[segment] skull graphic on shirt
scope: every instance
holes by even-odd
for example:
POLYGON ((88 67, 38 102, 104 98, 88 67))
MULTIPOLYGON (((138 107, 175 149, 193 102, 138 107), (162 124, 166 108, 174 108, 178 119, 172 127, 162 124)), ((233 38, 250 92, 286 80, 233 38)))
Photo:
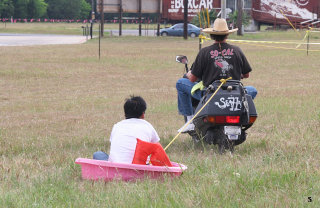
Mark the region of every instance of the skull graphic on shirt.
POLYGON ((229 75, 229 71, 234 67, 228 63, 228 62, 223 59, 218 59, 216 60, 215 61, 215 65, 216 67, 221 69, 221 73, 220 76, 227 76, 228 73, 229 75))

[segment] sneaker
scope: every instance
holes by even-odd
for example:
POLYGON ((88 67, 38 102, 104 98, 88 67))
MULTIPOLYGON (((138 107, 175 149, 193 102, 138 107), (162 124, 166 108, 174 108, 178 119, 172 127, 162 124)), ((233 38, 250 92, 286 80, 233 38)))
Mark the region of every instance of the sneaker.
POLYGON ((178 131, 179 132, 183 133, 187 133, 191 131, 194 131, 195 126, 194 125, 192 122, 186 126, 186 124, 181 127, 178 131))

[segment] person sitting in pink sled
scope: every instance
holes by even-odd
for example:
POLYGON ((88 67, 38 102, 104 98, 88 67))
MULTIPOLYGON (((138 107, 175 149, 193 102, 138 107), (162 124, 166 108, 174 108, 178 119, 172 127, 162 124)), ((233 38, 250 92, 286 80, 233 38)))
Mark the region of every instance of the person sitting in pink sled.
MULTIPOLYGON (((110 150, 110 156, 104 152, 100 151, 93 153, 93 159, 100 160, 107 160, 111 162, 118 163, 127 163, 142 164, 146 162, 148 155, 152 154, 155 159, 160 158, 154 165, 164 165, 171 166, 170 160, 165 153, 162 147, 159 143, 160 139, 156 131, 152 125, 144 119, 147 106, 143 98, 139 96, 132 96, 126 100, 124 106, 125 119, 115 124, 113 127, 110 138, 111 145, 110 150), (155 144, 150 146, 150 143, 155 144)), ((152 156, 151 158, 151 164, 152 162, 152 156)))

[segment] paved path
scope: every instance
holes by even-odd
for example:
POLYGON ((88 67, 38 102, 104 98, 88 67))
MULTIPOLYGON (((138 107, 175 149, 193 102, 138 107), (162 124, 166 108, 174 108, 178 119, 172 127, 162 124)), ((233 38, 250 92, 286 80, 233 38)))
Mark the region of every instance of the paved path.
POLYGON ((67 35, 60 35, 32 34, 18 34, 0 33, 0 46, 21 46, 40 45, 61 44, 79 44, 83 43, 87 40, 85 36, 67 35))
MULTIPOLYGON (((87 37, 85 36, 73 35, 63 35, 41 34, 18 34, 4 33, 0 33, 0 46, 23 46, 40 45, 63 44, 79 44, 83 43, 87 41, 87 37)), ((139 34, 139 30, 122 30, 122 35, 125 36, 138 36, 139 34)), ((156 36, 157 31, 155 30, 142 30, 141 36, 156 36)), ((105 30, 105 32, 109 32, 110 35, 116 36, 120 35, 118 30, 105 30)))

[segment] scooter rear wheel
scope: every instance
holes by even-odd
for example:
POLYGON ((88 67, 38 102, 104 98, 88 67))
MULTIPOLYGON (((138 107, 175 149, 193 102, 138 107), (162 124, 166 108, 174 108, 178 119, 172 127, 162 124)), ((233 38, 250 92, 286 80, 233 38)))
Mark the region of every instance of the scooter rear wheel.
POLYGON ((205 137, 205 141, 210 144, 216 144, 218 145, 218 149, 220 154, 224 154, 227 149, 229 149, 232 153, 234 150, 234 142, 228 139, 224 132, 224 127, 222 126, 217 128, 211 129, 208 130, 205 137))

